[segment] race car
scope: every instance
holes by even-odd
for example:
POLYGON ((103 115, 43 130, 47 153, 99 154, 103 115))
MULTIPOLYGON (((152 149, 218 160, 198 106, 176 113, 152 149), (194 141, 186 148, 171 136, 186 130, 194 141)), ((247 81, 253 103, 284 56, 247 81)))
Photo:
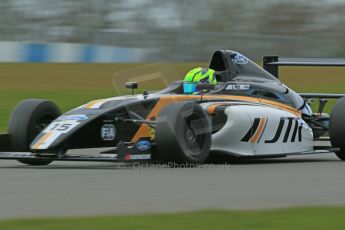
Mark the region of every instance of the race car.
MULTIPOLYGON (((158 92, 115 97, 92 101, 62 114, 57 105, 50 101, 38 99, 24 100, 16 106, 9 121, 8 134, 0 134, 0 159, 14 159, 29 165, 46 165, 54 161, 143 162, 151 162, 203 164, 211 157, 218 155, 234 158, 265 158, 307 154, 335 152, 341 160, 345 160, 345 94, 297 93, 279 81, 278 70, 279 65, 334 66, 345 66, 343 61, 326 61, 282 59, 276 56, 265 56, 263 60, 263 68, 238 52, 227 50, 217 50, 212 56, 209 67, 216 71, 217 84, 198 83, 195 87, 201 91, 198 95, 186 95, 183 91, 183 81, 174 82, 158 92), (69 154, 68 149, 107 148, 99 153, 86 155, 69 154), (338 99, 330 116, 323 112, 328 97, 338 99), (310 98, 320 98, 319 111, 313 112, 308 102, 310 98), (316 141, 331 141, 331 146, 315 145, 316 141)), ((139 87, 136 82, 127 82, 126 87, 133 90, 139 87)))

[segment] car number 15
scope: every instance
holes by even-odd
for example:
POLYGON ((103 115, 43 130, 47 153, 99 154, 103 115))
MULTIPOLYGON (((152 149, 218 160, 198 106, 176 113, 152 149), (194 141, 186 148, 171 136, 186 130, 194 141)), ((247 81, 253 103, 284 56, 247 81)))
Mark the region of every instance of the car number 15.
POLYGON ((68 120, 64 121, 57 121, 53 122, 47 127, 46 128, 43 132, 45 133, 49 132, 60 133, 67 133, 79 124, 80 124, 80 122, 72 120, 68 120))

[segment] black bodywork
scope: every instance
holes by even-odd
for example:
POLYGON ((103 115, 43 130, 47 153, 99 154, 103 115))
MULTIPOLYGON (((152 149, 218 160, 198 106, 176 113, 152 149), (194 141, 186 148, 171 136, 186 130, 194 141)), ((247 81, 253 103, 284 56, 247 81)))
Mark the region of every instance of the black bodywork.
MULTIPOLYGON (((109 101, 105 103, 99 108, 95 110, 82 108, 73 110, 64 115, 82 114, 86 114, 89 118, 84 125, 69 136, 62 136, 60 141, 55 142, 51 149, 57 148, 72 149, 76 148, 115 147, 119 141, 130 142, 142 123, 138 122, 133 122, 133 120, 145 120, 160 98, 165 95, 183 94, 183 81, 177 81, 168 86, 164 89, 151 95, 145 96, 129 96, 120 100, 109 101), (99 130, 101 126, 108 123, 114 124, 117 130, 117 135, 115 140, 110 142, 101 140, 99 133, 94 130, 99 130)), ((308 105, 301 95, 297 93, 279 81, 279 79, 263 69, 255 63, 248 59, 246 64, 237 64, 233 60, 238 53, 233 51, 225 50, 215 51, 212 57, 209 67, 215 70, 219 84, 211 91, 204 94, 235 95, 246 96, 266 99, 276 101, 290 106, 302 112, 305 119, 316 129, 322 129, 327 131, 327 118, 314 115, 307 109, 308 105), (228 85, 250 85, 250 88, 246 90, 234 89, 228 89, 228 85)), ((193 100, 202 101, 201 97, 193 100)), ((270 64, 266 61, 265 66, 270 64)), ((265 56, 264 60, 268 60, 265 56)), ((343 95, 336 95, 340 97, 343 95)))
MULTIPOLYGON (((25 155, 24 158, 41 157, 45 154, 54 154, 64 152, 70 149, 95 148, 102 147, 113 147, 114 149, 106 153, 118 153, 116 160, 124 160, 126 153, 137 154, 149 154, 154 153, 154 136, 138 138, 134 138, 143 124, 154 127, 155 117, 149 116, 161 99, 167 96, 183 95, 183 81, 178 81, 171 84, 161 91, 147 95, 139 95, 129 96, 107 101, 96 109, 88 108, 81 106, 62 115, 65 116, 82 114, 87 116, 87 120, 79 121, 82 123, 74 131, 60 136, 47 150, 41 150, 31 149, 36 155, 25 155), (114 140, 103 140, 100 134, 101 127, 108 124, 116 126, 116 136, 114 140), (148 139, 152 144, 151 150, 140 151, 133 148, 137 142, 148 139)), ((318 113, 312 113, 307 102, 308 97, 321 98, 321 102, 320 106, 324 107, 324 98, 332 97, 339 98, 345 95, 334 94, 330 95, 321 94, 305 95, 296 93, 278 80, 278 66, 288 64, 279 60, 278 57, 264 57, 264 68, 262 68, 255 63, 236 52, 229 50, 218 50, 213 55, 209 67, 215 70, 218 83, 213 90, 206 92, 202 95, 194 96, 189 97, 191 101, 200 102, 205 102, 204 95, 234 95, 261 98, 278 102, 289 106, 301 112, 303 117, 315 130, 316 137, 319 137, 328 130, 329 117, 321 116, 323 108, 319 108, 318 113), (245 86, 249 86, 247 90, 240 89, 240 86, 245 86)), ((75 156, 58 158, 61 160, 85 160, 114 161, 115 158, 91 158, 75 156)), ((0 142, 2 151, 10 151, 10 135, 1 135, 0 142)), ((225 117, 219 113, 219 116, 214 116, 214 128, 213 132, 216 132, 225 123, 225 117)), ((10 155, 5 159, 18 159, 19 155, 14 156, 10 155)), ((33 143, 42 137, 41 133, 33 143)), ((217 101, 223 101, 228 99, 217 99, 217 101)), ((289 65, 295 65, 291 61, 289 65)))

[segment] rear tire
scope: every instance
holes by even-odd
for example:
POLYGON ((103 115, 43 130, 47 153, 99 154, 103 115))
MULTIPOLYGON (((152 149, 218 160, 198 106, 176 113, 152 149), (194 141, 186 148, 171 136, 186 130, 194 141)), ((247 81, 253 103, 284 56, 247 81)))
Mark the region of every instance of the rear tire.
MULTIPOLYGON (((18 152, 30 152, 30 144, 39 133, 56 118, 61 115, 61 112, 57 105, 52 102, 46 100, 36 99, 29 99, 23 101, 18 104, 12 113, 10 118, 8 132, 11 136, 11 150, 18 152)), ((36 159, 32 160, 17 160, 23 164, 34 165, 46 165, 50 164, 54 160, 47 160, 36 159)))
POLYGON ((330 134, 330 138, 332 146, 340 148, 340 151, 337 151, 336 154, 341 160, 345 161, 345 97, 343 97, 338 100, 334 106, 330 117, 330 128, 329 130, 330 134))
POLYGON ((207 115, 200 105, 193 102, 184 102, 180 103, 173 103, 163 108, 159 114, 157 119, 155 140, 157 145, 158 154, 158 158, 162 160, 166 163, 178 163, 201 164, 205 162, 209 155, 211 144, 211 126, 207 115))

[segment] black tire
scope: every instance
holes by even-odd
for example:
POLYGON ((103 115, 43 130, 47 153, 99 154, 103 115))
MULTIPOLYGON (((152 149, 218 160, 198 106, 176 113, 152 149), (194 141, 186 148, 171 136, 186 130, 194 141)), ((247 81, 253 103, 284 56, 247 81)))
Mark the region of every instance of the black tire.
MULTIPOLYGON (((26 152, 30 151, 30 144, 39 133, 49 124, 56 118, 61 115, 61 112, 57 105, 52 102, 44 100, 38 99, 29 99, 23 101, 18 104, 12 113, 10 119, 9 123, 8 132, 11 136, 11 150, 19 152, 26 152)), ((32 160, 17 160, 23 164, 34 165, 46 165, 50 164, 54 160, 47 160, 36 159, 32 160)))
POLYGON ((205 162, 209 155, 211 144, 211 125, 207 115, 200 105, 193 102, 183 102, 181 103, 173 103, 163 108, 160 112, 157 118, 155 141, 156 141, 158 158, 162 160, 166 163, 175 162, 173 163, 178 163, 201 164, 205 162))
POLYGON ((332 146, 340 148, 340 151, 337 151, 336 154, 341 160, 345 161, 345 97, 338 99, 337 101, 333 108, 330 118, 330 128, 329 130, 330 134, 330 138, 332 146))

